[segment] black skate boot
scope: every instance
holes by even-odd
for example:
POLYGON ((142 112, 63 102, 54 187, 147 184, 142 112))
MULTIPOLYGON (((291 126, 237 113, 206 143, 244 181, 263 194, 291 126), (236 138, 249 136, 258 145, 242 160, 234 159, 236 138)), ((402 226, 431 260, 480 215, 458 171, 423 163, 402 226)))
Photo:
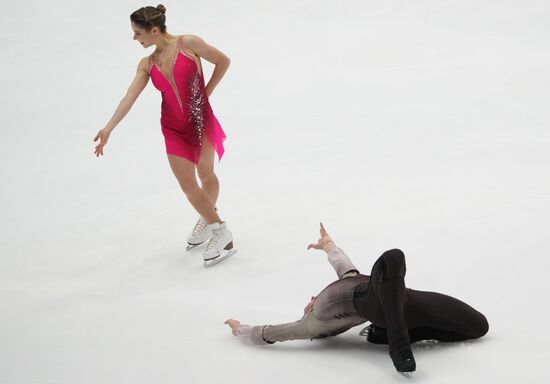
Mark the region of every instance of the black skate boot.
POLYGON ((366 340, 371 343, 376 344, 388 344, 388 340, 387 336, 386 329, 381 327, 375 326, 374 324, 370 324, 370 325, 361 330, 360 335, 362 336, 366 336, 366 340))
POLYGON ((400 372, 411 372, 415 371, 416 367, 416 363, 409 343, 405 343, 400 346, 395 348, 390 349, 390 356, 397 371, 400 372))

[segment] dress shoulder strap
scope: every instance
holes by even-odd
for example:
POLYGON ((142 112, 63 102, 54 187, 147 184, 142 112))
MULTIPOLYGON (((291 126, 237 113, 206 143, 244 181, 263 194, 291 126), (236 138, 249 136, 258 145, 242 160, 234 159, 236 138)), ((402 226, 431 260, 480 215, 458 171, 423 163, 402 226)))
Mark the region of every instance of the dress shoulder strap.
POLYGON ((183 39, 184 41, 184 36, 182 35, 180 35, 178 39, 178 51, 182 52, 184 55, 194 60, 197 55, 189 48, 184 44, 183 39))
POLYGON ((178 36, 176 48, 178 52, 182 50, 183 48, 183 36, 181 35, 179 36, 178 36))
POLYGON ((148 57, 149 61, 148 59, 148 63, 149 73, 150 73, 152 69, 154 63, 153 54, 150 54, 148 57))

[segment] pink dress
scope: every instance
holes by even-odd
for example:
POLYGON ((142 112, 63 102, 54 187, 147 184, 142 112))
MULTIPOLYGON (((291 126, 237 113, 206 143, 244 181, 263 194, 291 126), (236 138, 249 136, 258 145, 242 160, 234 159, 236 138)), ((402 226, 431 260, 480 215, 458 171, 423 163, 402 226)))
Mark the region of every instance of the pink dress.
POLYGON ((153 84, 162 93, 161 116, 160 121, 168 154, 182 157, 198 164, 200 157, 203 139, 207 138, 217 153, 220 160, 224 152, 223 142, 226 137, 224 131, 214 115, 206 93, 204 79, 202 72, 194 58, 190 57, 183 50, 183 38, 179 36, 177 42, 177 46, 173 61, 172 71, 168 76, 162 72, 153 54, 149 55, 149 71, 153 84))

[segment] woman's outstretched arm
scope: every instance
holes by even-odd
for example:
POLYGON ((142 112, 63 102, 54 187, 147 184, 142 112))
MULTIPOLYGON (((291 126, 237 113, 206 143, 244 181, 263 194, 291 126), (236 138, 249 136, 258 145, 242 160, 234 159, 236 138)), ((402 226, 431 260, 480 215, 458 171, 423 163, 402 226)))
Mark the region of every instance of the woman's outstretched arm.
POLYGON ((134 78, 128 89, 126 94, 120 102, 113 115, 104 128, 100 130, 94 139, 94 143, 99 139, 99 143, 95 148, 96 157, 103 154, 103 147, 107 144, 110 134, 113 130, 127 114, 147 84, 149 79, 148 66, 148 58, 145 58, 140 61, 134 78))

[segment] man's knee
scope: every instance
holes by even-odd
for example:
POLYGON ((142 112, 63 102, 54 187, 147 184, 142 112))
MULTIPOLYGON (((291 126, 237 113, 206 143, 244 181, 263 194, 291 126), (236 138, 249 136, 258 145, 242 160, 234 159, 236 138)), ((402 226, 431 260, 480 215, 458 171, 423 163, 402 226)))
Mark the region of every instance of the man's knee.
POLYGON ((396 261, 397 262, 403 262, 403 264, 405 260, 405 256, 404 254, 401 250, 396 248, 397 249, 392 249, 385 252, 384 253, 383 255, 386 260, 391 259, 396 261))
POLYGON ((489 330, 489 326, 488 322, 486 318, 483 314, 479 313, 478 320, 477 318, 476 324, 473 331, 474 331, 473 338, 479 338, 487 334, 488 330, 489 330))
POLYGON ((406 272, 405 256, 403 252, 399 249, 392 249, 387 251, 382 255, 383 263, 383 278, 387 279, 395 277, 404 277, 406 272))

